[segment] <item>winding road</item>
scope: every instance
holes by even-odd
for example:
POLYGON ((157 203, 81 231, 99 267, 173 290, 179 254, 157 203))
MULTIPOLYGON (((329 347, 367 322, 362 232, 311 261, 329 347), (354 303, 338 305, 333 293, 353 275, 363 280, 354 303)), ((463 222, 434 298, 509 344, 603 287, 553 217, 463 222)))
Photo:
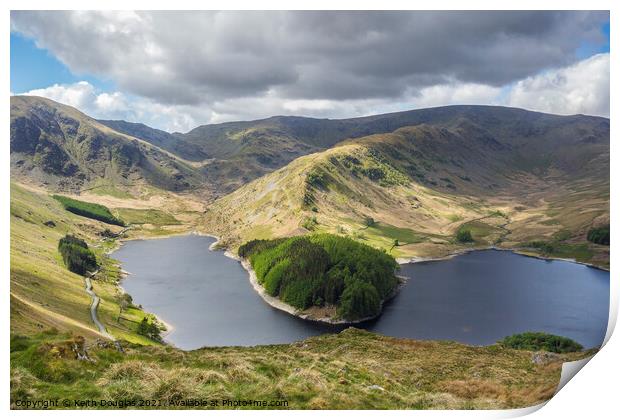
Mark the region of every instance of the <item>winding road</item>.
MULTIPOLYGON (((120 349, 120 344, 111 334, 107 332, 105 325, 100 321, 97 314, 97 310, 100 302, 100 298, 93 290, 92 283, 92 279, 102 268, 98 268, 97 270, 84 277, 85 285, 85 290, 89 295, 92 299, 90 307, 90 312, 92 321, 97 327, 100 333, 105 337, 113 341, 116 347, 120 349)), ((124 233, 131 229, 131 225, 121 230, 117 235, 117 237, 121 237, 124 233)))
POLYGON ((91 278, 95 276, 100 270, 100 268, 88 276, 84 277, 85 283, 85 288, 86 292, 90 295, 92 299, 90 308, 90 312, 92 320, 95 324, 102 335, 111 340, 115 340, 112 335, 108 333, 104 325, 98 318, 97 311, 100 299, 93 290, 92 285, 91 278))

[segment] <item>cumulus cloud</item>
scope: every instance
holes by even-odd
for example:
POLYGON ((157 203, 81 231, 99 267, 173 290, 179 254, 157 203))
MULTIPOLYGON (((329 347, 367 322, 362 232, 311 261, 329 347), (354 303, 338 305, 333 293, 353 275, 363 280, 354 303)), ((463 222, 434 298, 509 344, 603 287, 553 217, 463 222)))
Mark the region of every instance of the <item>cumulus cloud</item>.
POLYGON ((173 12, 15 11, 11 13, 11 29, 34 39, 38 47, 47 49, 76 74, 94 75, 115 82, 117 92, 100 92, 87 82, 44 88, 25 93, 45 96, 74 106, 96 117, 136 121, 171 131, 186 131, 200 124, 292 114, 318 117, 341 118, 448 104, 502 104, 555 113, 609 114, 609 54, 603 54, 578 62, 574 52, 584 43, 602 43, 600 25, 609 19, 609 12, 477 12, 173 12))
POLYGON ((501 88, 483 84, 463 83, 454 83, 448 84, 438 85, 422 88, 413 100, 417 108, 439 106, 449 104, 455 105, 460 104, 495 104, 499 101, 499 97, 502 92, 501 88))
POLYGON ((535 76, 526 78, 504 87, 497 87, 485 84, 461 83, 455 82, 430 86, 417 90, 406 91, 398 101, 378 98, 345 100, 311 99, 284 99, 271 91, 260 97, 233 97, 215 101, 207 107, 199 105, 176 105, 164 104, 136 95, 128 95, 121 92, 98 92, 90 83, 83 81, 68 85, 54 85, 44 89, 36 89, 20 94, 42 96, 73 106, 98 119, 121 119, 138 122, 169 131, 187 132, 200 124, 252 119, 278 115, 298 115, 322 118, 345 118, 411 109, 446 105, 469 104, 504 105, 557 114, 572 114, 581 113, 608 117, 610 100, 609 81, 609 54, 599 54, 566 67, 545 71, 535 76))
POLYGON ((46 88, 32 90, 23 94, 29 95, 46 97, 61 103, 75 107, 82 110, 91 110, 92 103, 96 96, 94 87, 89 83, 85 81, 82 81, 68 86, 64 85, 55 84, 46 88))
POLYGON ((115 81, 121 90, 168 104, 197 105, 234 97, 260 97, 270 92, 281 98, 339 100, 400 97, 407 90, 423 88, 456 80, 465 83, 499 86, 537 73, 546 68, 564 66, 575 61, 575 50, 585 41, 600 41, 600 24, 608 18, 607 12, 481 12, 477 11, 461 12, 336 12, 210 12, 182 11, 148 12, 70 11, 16 11, 11 14, 12 29, 35 39, 38 46, 47 49, 76 73, 95 74, 115 81))
POLYGON ((332 100, 283 100, 271 94, 261 97, 229 98, 212 103, 209 107, 190 105, 172 105, 159 103, 150 99, 135 95, 130 95, 120 92, 100 92, 91 84, 85 81, 62 85, 56 84, 49 87, 18 93, 20 95, 42 96, 73 107, 96 119, 120 119, 133 122, 139 122, 171 132, 186 132, 202 124, 223 122, 237 120, 247 120, 278 115, 299 115, 323 118, 333 118, 364 115, 381 112, 384 101, 370 100, 336 101, 332 100))
POLYGON ((134 122, 139 122, 172 132, 177 131, 186 131, 200 124, 213 119, 213 112, 199 107, 166 105, 158 103, 147 98, 125 94, 121 92, 100 92, 91 84, 85 81, 62 85, 56 84, 46 88, 20 93, 22 95, 42 96, 64 104, 72 106, 92 117, 98 119, 121 119, 134 122))
POLYGON ((609 117, 610 99, 609 79, 610 75, 610 59, 609 54, 599 54, 567 67, 556 70, 548 71, 533 77, 529 77, 516 83, 511 89, 506 103, 512 106, 545 112, 560 114, 586 114, 604 116, 609 117))

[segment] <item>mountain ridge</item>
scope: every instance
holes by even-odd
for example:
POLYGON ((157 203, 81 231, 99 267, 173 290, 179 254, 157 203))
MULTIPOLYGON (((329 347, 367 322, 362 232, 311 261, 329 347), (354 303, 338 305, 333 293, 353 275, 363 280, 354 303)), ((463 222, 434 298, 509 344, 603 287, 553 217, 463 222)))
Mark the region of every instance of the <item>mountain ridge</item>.
POLYGON ((250 121, 239 121, 202 125, 182 134, 171 134, 182 147, 194 150, 195 160, 208 160, 205 164, 200 166, 201 171, 208 181, 221 186, 221 194, 229 193, 250 181, 284 166, 298 157, 330 148, 341 142, 370 135, 390 133, 402 127, 425 124, 454 128, 464 120, 487 131, 487 137, 494 138, 506 136, 528 138, 561 127, 579 126, 583 124, 600 125, 602 130, 609 129, 609 120, 601 117, 573 115, 563 116, 524 110, 517 108, 482 105, 452 105, 446 106, 343 119, 322 119, 294 116, 276 116, 250 121))
MULTIPOLYGON (((414 109, 346 118, 326 118, 310 117, 299 115, 288 115, 280 114, 267 117, 249 120, 236 120, 214 123, 201 124, 193 128, 186 132, 170 132, 160 129, 154 128, 140 122, 121 120, 112 120, 100 119, 96 120, 105 125, 117 123, 123 123, 131 125, 139 125, 174 136, 181 136, 186 135, 197 129, 209 127, 214 127, 229 126, 232 128, 239 124, 245 124, 249 125, 263 123, 272 120, 309 120, 317 122, 352 122, 385 118, 402 115, 403 114, 437 110, 467 108, 494 109, 520 111, 524 113, 561 118, 568 118, 581 117, 597 119, 609 120, 608 117, 577 113, 578 114, 556 114, 522 108, 499 105, 465 104, 454 104, 414 109)), ((17 95, 20 96, 28 96, 26 95, 17 95)))
POLYGON ((99 183, 107 183, 124 187, 137 183, 146 183, 161 188, 179 191, 194 188, 202 182, 201 176, 188 164, 168 151, 141 139, 113 130, 74 108, 40 97, 11 96, 11 131, 10 142, 12 175, 29 178, 56 190, 76 190, 99 183))

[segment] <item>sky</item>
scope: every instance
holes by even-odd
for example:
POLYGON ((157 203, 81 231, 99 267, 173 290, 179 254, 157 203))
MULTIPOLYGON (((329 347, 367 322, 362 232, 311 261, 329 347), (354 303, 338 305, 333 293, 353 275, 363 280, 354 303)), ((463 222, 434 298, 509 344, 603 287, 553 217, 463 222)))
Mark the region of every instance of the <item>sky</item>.
POLYGON ((549 113, 609 116, 609 13, 580 11, 349 12, 213 12, 11 11, 11 93, 43 96, 77 108, 98 119, 122 119, 169 131, 186 132, 201 124, 264 118, 275 115, 297 115, 322 118, 344 118, 452 104, 478 104, 511 106, 549 113))

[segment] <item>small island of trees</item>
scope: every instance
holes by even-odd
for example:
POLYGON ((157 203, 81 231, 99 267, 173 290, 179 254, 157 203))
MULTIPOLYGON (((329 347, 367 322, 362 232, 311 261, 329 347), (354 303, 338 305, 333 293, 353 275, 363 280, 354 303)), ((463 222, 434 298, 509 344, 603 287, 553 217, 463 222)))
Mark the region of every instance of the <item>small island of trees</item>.
POLYGON ((337 307, 337 316, 342 319, 352 321, 373 317, 380 313, 382 302, 392 294, 399 282, 395 272, 399 267, 393 257, 381 251, 351 239, 328 234, 315 235, 269 240, 253 240, 239 247, 239 255, 249 260, 257 276, 259 282, 265 289, 267 293, 299 309, 306 309, 313 306, 333 305, 337 307))

